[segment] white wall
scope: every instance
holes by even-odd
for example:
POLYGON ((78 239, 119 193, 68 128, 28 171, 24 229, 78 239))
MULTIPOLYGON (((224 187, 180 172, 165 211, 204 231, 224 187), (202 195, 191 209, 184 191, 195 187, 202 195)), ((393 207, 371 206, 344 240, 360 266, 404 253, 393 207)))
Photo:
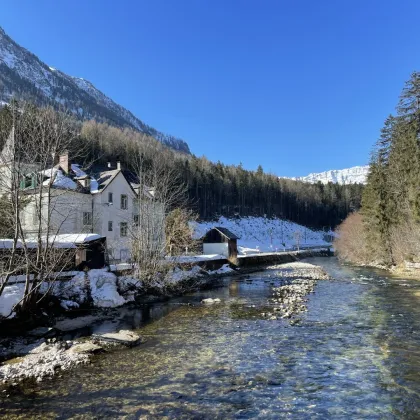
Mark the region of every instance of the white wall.
POLYGON ((208 255, 213 254, 218 254, 223 255, 227 257, 229 256, 228 247, 228 243, 203 243, 203 253, 208 255))
MULTIPOLYGON (((42 230, 45 232, 48 226, 48 214, 50 210, 50 220, 49 225, 51 234, 82 233, 87 233, 92 231, 92 226, 83 226, 83 212, 92 212, 92 199, 90 194, 84 194, 69 190, 63 190, 55 189, 51 191, 50 207, 48 203, 47 193, 44 194, 42 205, 42 230)), ((39 197, 36 195, 28 196, 33 199, 27 204, 23 210, 23 229, 26 234, 30 235, 38 231, 38 219, 35 201, 39 197)))
POLYGON ((94 211, 94 232, 106 237, 110 259, 121 259, 121 252, 128 253, 127 257, 129 258, 131 253, 131 242, 129 232, 127 237, 121 237, 120 232, 120 226, 121 222, 126 222, 130 231, 133 224, 133 219, 134 209, 133 202, 135 195, 133 191, 121 172, 120 172, 103 191, 93 195, 94 211), (121 209, 121 195, 124 194, 128 196, 128 209, 121 209), (108 193, 113 193, 113 205, 108 204, 108 193), (108 222, 113 221, 113 231, 108 231, 108 222))
MULTIPOLYGON (((136 195, 120 171, 103 191, 93 194, 84 194, 69 190, 53 189, 51 233, 85 233, 92 232, 107 237, 109 259, 123 260, 131 258, 131 240, 130 231, 133 227, 134 214, 138 213, 138 208, 134 203, 136 195), (83 212, 92 212, 93 226, 83 226, 83 212), (126 237, 121 237, 120 226, 122 222, 127 223, 128 231, 126 237), (121 197, 122 193, 128 196, 127 209, 121 209, 121 197), (108 199, 108 193, 113 193, 113 204, 109 206, 108 199), (113 231, 108 231, 108 221, 113 221, 113 231)), ((38 227, 34 222, 35 204, 30 202, 25 208, 24 229, 28 235, 35 233, 38 227)), ((160 205, 156 203, 152 203, 155 207, 150 212, 153 218, 164 219, 163 211, 160 205)), ((48 210, 47 199, 46 196, 43 205, 44 211, 44 219, 47 220, 48 210)), ((164 233, 158 241, 164 241, 164 233)), ((43 227, 46 228, 46 222, 43 227)))

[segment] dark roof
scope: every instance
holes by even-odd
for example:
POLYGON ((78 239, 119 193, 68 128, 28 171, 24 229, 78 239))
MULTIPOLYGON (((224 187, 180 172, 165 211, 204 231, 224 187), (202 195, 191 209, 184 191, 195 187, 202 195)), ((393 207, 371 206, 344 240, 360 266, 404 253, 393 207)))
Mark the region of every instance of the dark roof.
POLYGON ((121 171, 117 169, 113 170, 111 170, 100 172, 97 175, 96 173, 98 185, 98 190, 101 191, 105 189, 118 174, 121 171))
POLYGON ((220 227, 215 227, 211 229, 210 230, 214 229, 220 232, 220 233, 226 237, 231 240, 240 239, 239 237, 232 232, 226 228, 220 227))

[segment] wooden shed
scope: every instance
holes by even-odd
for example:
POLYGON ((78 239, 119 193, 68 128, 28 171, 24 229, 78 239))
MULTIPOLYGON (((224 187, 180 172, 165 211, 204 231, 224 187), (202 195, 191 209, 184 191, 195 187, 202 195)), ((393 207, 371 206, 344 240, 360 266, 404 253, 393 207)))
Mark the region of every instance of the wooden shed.
POLYGON ((226 256, 228 258, 236 258, 238 253, 237 244, 238 237, 233 233, 227 229, 222 227, 214 227, 207 232, 202 239, 203 245, 203 254, 217 254, 226 256))

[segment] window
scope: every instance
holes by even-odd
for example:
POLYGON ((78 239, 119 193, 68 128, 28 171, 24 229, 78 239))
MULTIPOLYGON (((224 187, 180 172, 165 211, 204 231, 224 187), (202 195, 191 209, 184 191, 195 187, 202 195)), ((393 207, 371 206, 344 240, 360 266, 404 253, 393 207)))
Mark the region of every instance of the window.
POLYGON ((113 203, 113 194, 114 193, 110 192, 108 194, 108 203, 111 204, 113 203))
POLYGON ((134 226, 139 226, 139 215, 133 215, 133 222, 134 226))
POLYGON ((20 180, 20 189, 32 188, 36 188, 38 179, 36 178, 38 178, 36 174, 25 174, 20 180))
POLYGON ((120 225, 120 236, 123 237, 127 237, 128 231, 128 227, 126 222, 121 222, 120 225))
POLYGON ((108 231, 111 231, 109 232, 113 231, 113 223, 112 221, 108 221, 108 231))
POLYGON ((122 249, 120 252, 120 258, 122 262, 124 262, 128 261, 130 253, 128 249, 122 249))
POLYGON ((121 196, 121 209, 122 209, 126 210, 128 207, 128 199, 127 195, 123 194, 121 196))
POLYGON ((84 226, 88 226, 92 225, 92 213, 90 212, 83 212, 83 224, 84 226))

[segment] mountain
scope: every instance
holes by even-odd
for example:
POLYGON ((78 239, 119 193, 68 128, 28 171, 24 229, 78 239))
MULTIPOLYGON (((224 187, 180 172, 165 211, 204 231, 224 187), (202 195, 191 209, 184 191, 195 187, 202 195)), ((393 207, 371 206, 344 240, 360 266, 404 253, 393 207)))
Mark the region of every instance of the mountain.
POLYGON ((59 109, 65 108, 83 120, 95 119, 100 122, 105 122, 120 127, 129 127, 150 135, 167 146, 184 153, 190 153, 188 144, 184 141, 173 136, 162 133, 149 126, 135 116, 131 112, 115 102, 98 89, 90 82, 82 78, 70 76, 44 63, 36 56, 12 40, 0 26, 0 104, 9 102, 12 98, 30 100, 42 105, 52 105, 59 109))
POLYGON ((319 181, 325 184, 329 182, 341 184, 351 184, 358 183, 365 184, 366 180, 369 170, 369 166, 355 166, 355 167, 339 170, 331 170, 319 173, 312 173, 306 176, 302 177, 295 177, 290 179, 292 179, 310 183, 315 183, 319 181))

